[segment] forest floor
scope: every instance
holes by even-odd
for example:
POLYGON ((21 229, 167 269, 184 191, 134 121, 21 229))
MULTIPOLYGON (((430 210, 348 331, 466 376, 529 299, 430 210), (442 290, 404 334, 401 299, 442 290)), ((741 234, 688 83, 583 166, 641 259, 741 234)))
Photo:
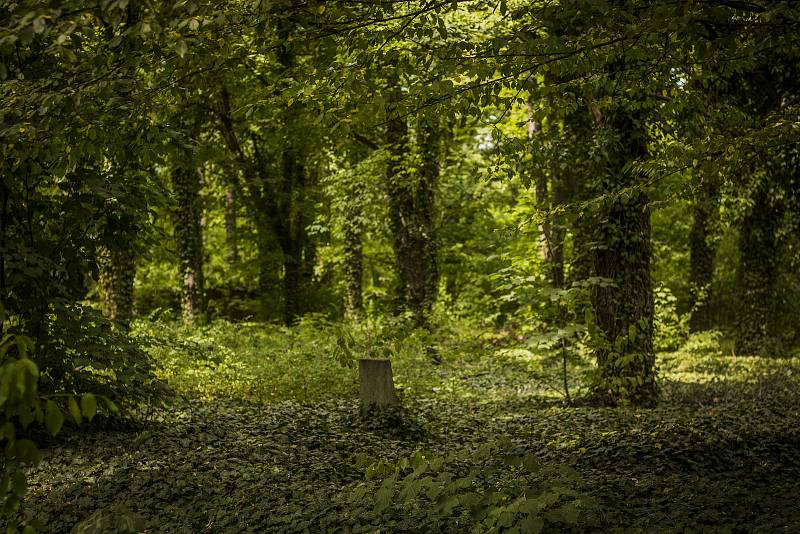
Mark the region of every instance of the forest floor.
MULTIPOLYGON (((44 448, 42 465, 33 473, 24 512, 41 520, 44 532, 68 532, 80 523, 83 532, 326 532, 416 532, 488 530, 464 514, 447 516, 423 497, 403 502, 392 492, 393 506, 377 505, 375 486, 365 486, 365 466, 377 460, 394 462, 422 450, 430 458, 462 455, 462 465, 486 444, 500 441, 549 465, 571 467, 562 493, 587 507, 570 519, 543 514, 542 521, 520 531, 619 531, 800 532, 800 358, 738 358, 722 355, 719 345, 703 340, 658 357, 663 401, 654 409, 567 406, 560 392, 560 360, 512 346, 508 336, 494 334, 470 339, 457 331, 438 338, 442 365, 432 366, 421 348, 431 341, 412 336, 395 339, 392 351, 397 384, 403 389, 405 411, 387 424, 366 423, 358 416, 356 372, 336 348, 343 338, 335 325, 312 325, 295 329, 217 323, 195 332, 168 325, 139 326, 177 395, 168 404, 138 421, 70 430, 44 448)), ((567 369, 574 393, 578 394, 589 365, 576 356, 567 369)))

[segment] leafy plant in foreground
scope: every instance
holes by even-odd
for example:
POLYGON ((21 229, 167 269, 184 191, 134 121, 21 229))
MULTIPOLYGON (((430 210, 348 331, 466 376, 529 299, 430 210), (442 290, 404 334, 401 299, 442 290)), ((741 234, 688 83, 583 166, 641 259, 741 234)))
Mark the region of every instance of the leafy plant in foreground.
POLYGON ((476 451, 465 450, 445 457, 425 454, 419 451, 394 463, 384 461, 370 464, 366 470, 366 480, 355 488, 348 497, 352 510, 364 510, 362 519, 374 518, 395 531, 422 528, 429 531, 536 533, 547 527, 563 530, 591 525, 598 507, 593 498, 579 490, 581 482, 578 473, 566 466, 557 466, 541 462, 534 454, 515 449, 506 439, 484 445, 476 451))
MULTIPOLYGON (((2 502, 0 509, 0 517, 7 525, 6 532, 16 532, 19 525, 18 513, 21 502, 27 491, 26 466, 37 466, 41 459, 38 449, 32 440, 18 437, 34 423, 42 424, 50 434, 55 435, 61 430, 65 419, 61 404, 66 404, 67 411, 76 423, 80 424, 84 418, 91 421, 98 411, 98 399, 103 401, 110 412, 118 413, 118 407, 109 398, 86 393, 79 398, 73 395, 57 396, 38 396, 39 369, 29 356, 35 346, 30 338, 20 335, 6 334, 0 342, 0 412, 2 416, 0 423, 0 445, 4 445, 4 453, 0 475, 0 498, 2 502)), ((35 532, 33 525, 24 525, 23 533, 35 532)), ((4 313, 0 307, 0 317, 4 313)))

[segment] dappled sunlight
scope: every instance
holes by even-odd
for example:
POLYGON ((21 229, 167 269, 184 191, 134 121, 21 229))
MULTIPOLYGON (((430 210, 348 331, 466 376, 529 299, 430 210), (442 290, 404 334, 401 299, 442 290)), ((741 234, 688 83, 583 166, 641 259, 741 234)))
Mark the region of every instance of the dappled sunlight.
POLYGON ((477 534, 723 532, 800 532, 800 61, 800 3, 767 1, 299 0, 62 1, 13 0, 0 3, 0 450, 0 531, 12 533, 228 533, 477 534))

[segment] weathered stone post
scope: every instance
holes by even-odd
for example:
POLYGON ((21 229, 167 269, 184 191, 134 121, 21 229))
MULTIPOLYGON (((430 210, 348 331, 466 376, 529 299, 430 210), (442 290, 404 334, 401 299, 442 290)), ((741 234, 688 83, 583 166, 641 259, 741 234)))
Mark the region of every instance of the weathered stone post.
POLYGON ((373 408, 384 408, 399 405, 399 399, 394 389, 391 361, 383 359, 359 359, 359 365, 361 412, 362 416, 367 414, 373 408))

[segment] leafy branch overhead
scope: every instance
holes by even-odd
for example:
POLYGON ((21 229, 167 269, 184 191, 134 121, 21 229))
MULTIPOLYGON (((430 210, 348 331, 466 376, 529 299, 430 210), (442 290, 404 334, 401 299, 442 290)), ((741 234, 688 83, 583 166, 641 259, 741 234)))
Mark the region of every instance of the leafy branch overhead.
POLYGON ((369 531, 798 530, 795 507, 780 498, 796 494, 794 377, 800 336, 800 8, 787 1, 455 0, 185 0, 170 2, 20 0, 0 3, 0 443, 6 452, 0 476, 1 522, 12 531, 369 531), (769 491, 755 479, 774 477, 779 490, 769 491), (362 465, 355 458, 362 443, 372 460, 362 465))

